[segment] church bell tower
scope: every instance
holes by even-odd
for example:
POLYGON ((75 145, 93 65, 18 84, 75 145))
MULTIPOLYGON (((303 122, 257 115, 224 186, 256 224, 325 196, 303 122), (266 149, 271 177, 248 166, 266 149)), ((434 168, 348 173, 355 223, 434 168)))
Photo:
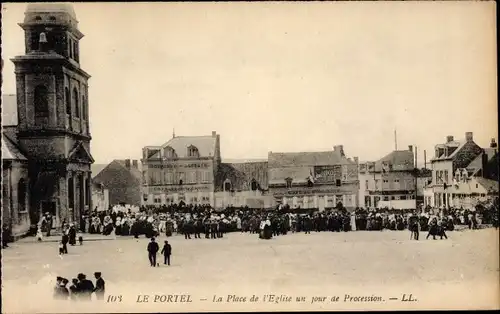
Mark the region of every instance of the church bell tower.
POLYGON ((65 221, 80 224, 82 215, 86 209, 91 209, 91 166, 93 159, 90 153, 90 144, 91 138, 89 126, 88 87, 89 75, 80 67, 80 49, 79 44, 84 35, 79 30, 76 15, 71 4, 45 3, 32 3, 27 6, 23 23, 19 24, 24 31, 25 37, 25 54, 14 58, 17 91, 18 131, 19 146, 28 154, 29 164, 31 222, 37 221, 41 215, 48 212, 55 218, 56 224, 65 221))

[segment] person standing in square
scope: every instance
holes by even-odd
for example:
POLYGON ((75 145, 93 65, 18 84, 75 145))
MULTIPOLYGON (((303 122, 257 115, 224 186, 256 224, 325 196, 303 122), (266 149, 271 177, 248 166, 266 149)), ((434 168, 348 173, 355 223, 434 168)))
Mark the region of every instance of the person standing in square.
POLYGON ((103 278, 101 276, 101 272, 95 272, 94 275, 96 279, 95 289, 94 290, 97 300, 102 300, 104 299, 105 289, 105 282, 103 278))
POLYGON ((161 254, 163 254, 164 258, 164 264, 170 266, 170 262, 171 250, 172 250, 171 245, 167 242, 169 241, 165 241, 165 243, 162 249, 161 254))
POLYGON ((151 242, 149 243, 147 248, 148 252, 148 256, 150 263, 152 267, 156 267, 156 257, 158 250, 159 252, 159 247, 157 243, 155 242, 155 238, 151 238, 151 242))

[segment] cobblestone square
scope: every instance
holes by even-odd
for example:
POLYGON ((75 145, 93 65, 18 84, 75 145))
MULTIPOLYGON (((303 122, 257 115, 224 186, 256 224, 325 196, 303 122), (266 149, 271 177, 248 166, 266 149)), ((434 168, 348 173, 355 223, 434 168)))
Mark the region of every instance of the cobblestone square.
MULTIPOLYGON (((101 271, 106 282, 107 295, 126 295, 127 303, 136 304, 136 293, 187 293, 198 299, 205 298, 211 302, 214 294, 226 295, 232 293, 260 294, 264 291, 303 294, 337 292, 340 288, 355 291, 366 291, 369 295, 382 293, 385 288, 403 291, 404 287, 410 287, 408 292, 441 289, 445 292, 453 289, 470 291, 468 303, 477 301, 477 306, 488 308, 494 298, 493 292, 498 291, 499 274, 497 250, 498 244, 498 230, 486 230, 450 232, 448 240, 426 240, 423 233, 420 241, 410 241, 408 232, 389 231, 377 232, 365 232, 294 234, 276 237, 270 240, 259 240, 257 235, 234 233, 228 234, 222 239, 185 240, 181 235, 168 238, 173 248, 172 265, 168 267, 161 264, 159 268, 151 268, 147 259, 146 246, 149 240, 143 237, 136 240, 130 237, 104 241, 88 241, 82 246, 69 247, 69 254, 60 259, 57 253, 57 243, 13 243, 10 248, 3 251, 3 285, 2 290, 5 312, 41 311, 40 304, 47 304, 47 310, 62 311, 63 307, 52 308, 51 294, 56 275, 70 279, 82 272, 91 277, 95 271, 101 271), (37 302, 29 303, 18 296, 38 295, 37 302), (481 291, 473 288, 482 287, 481 291)), ((176 311, 207 310, 207 306, 198 308, 199 304, 195 302, 189 306, 177 304, 176 311)), ((454 301, 443 299, 441 304, 465 304, 459 299, 454 301)), ((161 244, 167 238, 163 236, 157 239, 161 244)), ((152 310, 148 306, 134 310, 152 310)), ((73 306, 70 311, 79 311, 79 307, 73 306)), ((267 310, 270 305, 260 304, 267 310)))

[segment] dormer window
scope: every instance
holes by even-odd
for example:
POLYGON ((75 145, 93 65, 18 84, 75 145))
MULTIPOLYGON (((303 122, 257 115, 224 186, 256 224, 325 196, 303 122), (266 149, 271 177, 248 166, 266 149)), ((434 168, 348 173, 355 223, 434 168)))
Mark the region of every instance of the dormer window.
POLYGON ((197 148, 196 147, 191 145, 191 146, 188 147, 188 157, 200 158, 199 157, 199 152, 197 148))
POLYGON ((36 16, 35 19, 37 21, 41 21, 42 20, 41 16, 36 16))
POLYGON ((171 159, 173 158, 177 158, 177 155, 175 151, 172 147, 169 146, 164 149, 164 157, 167 158, 171 159))
POLYGON ((52 21, 56 21, 56 17, 55 16, 51 16, 48 18, 52 21))

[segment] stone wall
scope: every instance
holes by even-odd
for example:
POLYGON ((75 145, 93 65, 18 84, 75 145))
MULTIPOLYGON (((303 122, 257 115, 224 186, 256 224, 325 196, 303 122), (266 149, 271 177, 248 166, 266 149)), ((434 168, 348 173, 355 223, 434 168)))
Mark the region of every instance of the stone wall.
POLYGON ((4 163, 4 168, 2 172, 2 216, 3 223, 11 226, 12 234, 15 238, 21 236, 27 233, 30 227, 30 217, 29 213, 30 209, 29 194, 29 182, 27 166, 26 164, 15 161, 9 164, 4 163), (26 193, 23 200, 19 200, 20 185, 20 181, 22 178, 26 193))

